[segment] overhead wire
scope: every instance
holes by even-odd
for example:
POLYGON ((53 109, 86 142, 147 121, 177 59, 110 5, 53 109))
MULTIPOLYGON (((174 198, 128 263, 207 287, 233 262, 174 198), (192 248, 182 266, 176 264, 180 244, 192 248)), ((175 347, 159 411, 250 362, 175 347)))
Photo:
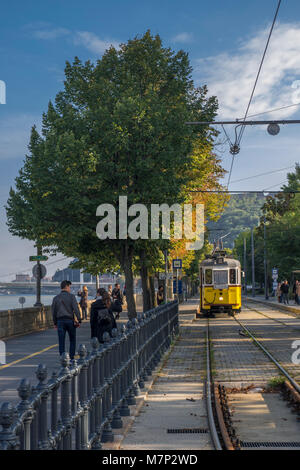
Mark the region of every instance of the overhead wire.
POLYGON ((244 178, 237 180, 231 181, 231 184, 244 181, 255 178, 262 176, 270 175, 271 174, 282 171, 289 169, 294 168, 294 164, 293 166, 291 166, 283 168, 276 170, 274 170, 267 172, 259 174, 244 178))
MULTIPOLYGON (((245 122, 248 115, 249 110, 256 88, 261 71, 265 58, 268 48, 273 31, 276 21, 281 3, 281 0, 279 0, 273 20, 264 51, 260 64, 253 88, 251 94, 250 98, 243 121, 244 122, 245 122)), ((240 130, 237 142, 239 146, 245 129, 245 125, 242 124, 242 126, 240 130)))

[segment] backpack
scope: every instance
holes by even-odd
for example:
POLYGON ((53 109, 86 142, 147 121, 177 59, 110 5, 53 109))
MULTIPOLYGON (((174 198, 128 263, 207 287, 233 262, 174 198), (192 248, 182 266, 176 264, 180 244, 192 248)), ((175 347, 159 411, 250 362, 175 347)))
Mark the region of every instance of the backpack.
POLYGON ((122 306, 121 302, 117 299, 112 303, 111 310, 114 312, 121 313, 122 311, 122 306))
POLYGON ((98 324, 109 324, 112 322, 111 315, 108 309, 106 308, 102 309, 99 309, 97 312, 97 320, 98 324))

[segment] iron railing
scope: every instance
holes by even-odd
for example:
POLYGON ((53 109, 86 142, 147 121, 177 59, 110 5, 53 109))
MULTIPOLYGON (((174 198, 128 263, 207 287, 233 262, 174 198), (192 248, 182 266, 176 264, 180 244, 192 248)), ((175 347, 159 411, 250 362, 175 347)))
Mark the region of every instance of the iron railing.
POLYGON ((174 336, 178 333, 178 302, 174 301, 151 310, 130 321, 119 330, 114 329, 112 339, 107 332, 103 335, 104 342, 100 346, 97 338, 91 339, 92 351, 88 352, 84 344, 79 346, 79 360, 71 360, 66 352, 61 357, 61 368, 58 373, 54 372, 47 382, 47 367, 41 363, 35 372, 39 383, 33 388, 27 379, 22 379, 17 391, 21 400, 15 408, 7 401, 0 406, 0 450, 46 450, 50 449, 67 450, 101 449, 101 443, 114 440, 113 429, 122 428, 122 417, 130 415, 129 405, 135 404, 140 388, 144 388, 144 382, 159 362, 163 353, 168 349, 174 336))

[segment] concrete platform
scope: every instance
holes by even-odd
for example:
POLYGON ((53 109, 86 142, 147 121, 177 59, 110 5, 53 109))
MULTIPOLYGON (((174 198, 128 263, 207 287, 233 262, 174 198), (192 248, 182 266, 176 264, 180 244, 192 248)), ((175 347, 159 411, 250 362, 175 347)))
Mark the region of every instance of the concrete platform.
MULTIPOLYGON (((288 443, 299 442, 300 447, 300 423, 297 419, 297 417, 277 393, 253 393, 240 393, 228 394, 228 402, 232 417, 234 427, 238 438, 247 443, 253 442, 270 443, 281 442, 288 443)), ((280 447, 280 449, 290 449, 287 447, 280 447)), ((243 449, 249 449, 248 446, 243 449)), ((267 447, 261 447, 262 450, 267 447)), ((275 446, 269 449, 276 448, 275 446)))

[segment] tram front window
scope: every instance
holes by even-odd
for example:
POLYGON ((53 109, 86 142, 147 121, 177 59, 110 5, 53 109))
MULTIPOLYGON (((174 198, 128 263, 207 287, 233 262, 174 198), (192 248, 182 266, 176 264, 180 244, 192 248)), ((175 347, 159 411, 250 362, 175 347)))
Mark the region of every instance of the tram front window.
POLYGON ((228 283, 228 271, 226 270, 214 270, 214 284, 217 285, 227 285, 228 283))

